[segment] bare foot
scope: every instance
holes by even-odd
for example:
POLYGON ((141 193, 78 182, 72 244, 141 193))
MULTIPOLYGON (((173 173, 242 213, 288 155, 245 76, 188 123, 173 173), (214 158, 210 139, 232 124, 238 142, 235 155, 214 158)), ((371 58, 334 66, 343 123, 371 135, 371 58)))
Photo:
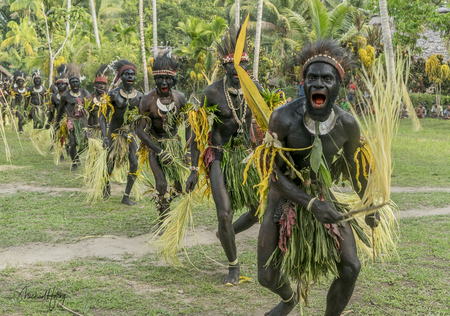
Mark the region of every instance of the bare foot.
POLYGON ((59 161, 62 163, 63 161, 64 163, 64 156, 61 154, 59 161))
POLYGON ((122 203, 130 206, 133 206, 137 204, 136 202, 131 201, 129 197, 124 195, 122 201, 122 203))
POLYGON ((78 166, 76 165, 78 164, 73 163, 71 167, 71 171, 77 171, 78 166))
POLYGON ((222 283, 225 284, 230 283, 234 285, 237 285, 239 281, 240 272, 240 268, 239 264, 235 265, 237 266, 229 267, 229 274, 226 276, 222 278, 222 283))
POLYGON ((294 297, 293 299, 288 302, 284 302, 283 299, 281 302, 268 312, 263 315, 267 316, 285 316, 289 314, 294 308, 296 306, 298 302, 297 298, 294 297))

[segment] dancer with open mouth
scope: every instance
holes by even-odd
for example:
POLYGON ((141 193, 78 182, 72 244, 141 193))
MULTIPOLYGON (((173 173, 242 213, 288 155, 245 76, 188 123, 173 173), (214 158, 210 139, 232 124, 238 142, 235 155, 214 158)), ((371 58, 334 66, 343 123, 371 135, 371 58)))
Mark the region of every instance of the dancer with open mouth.
MULTIPOLYGON (((138 160, 136 154, 138 149, 136 139, 135 126, 129 122, 129 117, 130 111, 139 108, 139 104, 143 96, 143 94, 134 88, 134 84, 136 76, 136 66, 127 60, 119 60, 112 65, 117 72, 115 83, 121 78, 121 85, 108 93, 110 100, 110 106, 105 106, 104 111, 100 111, 100 126, 103 137, 103 144, 104 148, 109 148, 107 160, 108 166, 108 174, 111 176, 115 168, 126 167, 129 161, 129 169, 125 191, 121 202, 130 206, 137 204, 130 199, 130 194, 136 178, 136 173, 138 169, 138 160), (109 129, 106 127, 109 121, 109 129)), ((108 180, 104 194, 104 198, 111 196, 110 184, 108 180)))

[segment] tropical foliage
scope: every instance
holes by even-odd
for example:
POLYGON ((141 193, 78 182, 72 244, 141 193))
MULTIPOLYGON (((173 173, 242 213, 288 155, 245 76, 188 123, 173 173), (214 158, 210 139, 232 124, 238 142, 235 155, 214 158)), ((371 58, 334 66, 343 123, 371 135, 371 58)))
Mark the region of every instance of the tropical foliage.
MULTIPOLYGON (((71 61, 83 65, 83 75, 87 77, 84 85, 91 89, 93 76, 100 63, 108 63, 119 58, 126 58, 135 63, 139 69, 137 85, 143 90, 142 64, 146 61, 150 87, 154 84, 151 74, 153 55, 153 29, 156 33, 157 45, 172 49, 180 64, 178 88, 188 95, 199 95, 206 85, 218 79, 223 69, 216 52, 215 43, 220 40, 227 27, 235 25, 236 0, 156 0, 157 27, 153 28, 152 0, 71 0, 71 7, 68 11, 68 0, 0 0, 0 64, 11 72, 17 69, 29 71, 41 67, 47 75, 49 70, 49 46, 54 54, 62 47, 70 30, 74 29, 53 64, 71 61), (143 3, 143 48, 141 48, 138 1, 143 3), (47 19, 49 33, 47 37, 44 15, 47 19), (94 28, 93 15, 96 17, 98 32, 94 28), (96 42, 96 32, 100 48, 96 42)), ((269 84, 270 88, 288 86, 301 79, 301 67, 295 64, 295 56, 307 42, 323 38, 332 38, 352 52, 360 67, 370 68, 377 58, 385 59, 380 26, 369 25, 370 18, 379 11, 379 0, 240 0, 240 22, 250 13, 248 31, 250 60, 254 57, 254 42, 258 2, 262 1, 261 35, 259 55, 258 79, 263 84, 269 84)), ((416 45, 425 27, 440 30, 443 38, 450 38, 450 14, 439 14, 436 8, 443 5, 439 1, 405 0, 387 0, 388 10, 398 31, 393 36, 394 45, 409 45, 412 52, 420 52, 416 45)), ((417 92, 424 92, 431 84, 438 84, 425 74, 425 60, 413 58, 408 88, 417 92)), ((450 86, 444 78, 440 84, 443 91, 449 90, 450 86)))

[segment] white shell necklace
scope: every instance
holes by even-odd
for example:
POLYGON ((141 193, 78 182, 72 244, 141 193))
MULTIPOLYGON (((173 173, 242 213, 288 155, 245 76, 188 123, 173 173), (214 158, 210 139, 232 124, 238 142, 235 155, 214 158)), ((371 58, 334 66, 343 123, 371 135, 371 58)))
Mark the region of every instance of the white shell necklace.
POLYGON ((77 92, 79 93, 74 93, 71 89, 69 92, 72 97, 77 98, 81 95, 81 91, 77 92))
POLYGON ((43 89, 42 85, 41 87, 40 85, 39 89, 36 89, 33 85, 33 92, 37 93, 41 93, 43 89))
POLYGON ((132 92, 130 94, 126 93, 121 87, 120 91, 120 95, 124 98, 127 99, 131 99, 135 98, 137 94, 137 90, 133 88, 132 92))
POLYGON ((247 104, 244 97, 243 96, 240 104, 241 106, 241 110, 243 106, 243 111, 241 119, 237 116, 236 109, 235 109, 233 104, 229 93, 227 88, 226 87, 226 77, 224 77, 224 92, 225 94, 228 107, 232 110, 233 115, 236 121, 239 125, 237 132, 241 134, 244 133, 243 124, 244 126, 246 116, 247 108, 247 104))
POLYGON ((26 88, 24 86, 22 89, 18 88, 18 92, 21 94, 24 94, 26 92, 26 88))
MULTIPOLYGON (((336 123, 336 116, 334 111, 333 108, 327 120, 323 122, 320 122, 319 127, 319 135, 325 135, 327 134, 335 127, 336 123)), ((311 118, 310 118, 309 114, 305 111, 305 113, 303 117, 304 124, 307 129, 311 134, 315 135, 315 123, 316 121, 311 118)))
POLYGON ((161 102, 159 98, 158 97, 156 104, 157 102, 157 106, 161 111, 166 112, 168 112, 172 110, 175 106, 175 101, 172 101, 170 104, 166 105, 161 102))

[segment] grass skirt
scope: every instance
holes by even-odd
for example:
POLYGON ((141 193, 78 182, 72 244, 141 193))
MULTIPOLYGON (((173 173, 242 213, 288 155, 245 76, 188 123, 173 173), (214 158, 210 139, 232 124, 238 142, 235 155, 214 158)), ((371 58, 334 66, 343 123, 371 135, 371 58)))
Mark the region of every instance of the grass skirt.
POLYGON ((221 168, 225 178, 225 185, 230 199, 232 210, 237 211, 245 207, 247 208, 252 205, 257 206, 259 203, 259 199, 255 187, 260 182, 258 174, 255 168, 249 168, 248 173, 248 177, 244 185, 244 172, 246 165, 243 161, 249 154, 244 146, 240 146, 228 149, 224 148, 223 151, 223 157, 221 163, 221 168))
POLYGON ((158 157, 162 170, 168 181, 173 182, 178 182, 184 186, 186 180, 189 175, 189 170, 188 165, 184 162, 183 147, 179 140, 176 138, 172 139, 164 139, 156 141, 161 148, 166 152, 170 154, 173 158, 173 163, 169 165, 165 165, 161 160, 160 157, 158 157))
MULTIPOLYGON (((280 227, 280 236, 279 245, 273 253, 267 264, 272 263, 282 271, 284 275, 300 285, 300 293, 304 302, 307 302, 307 294, 312 281, 319 283, 321 278, 330 274, 335 277, 339 277, 336 263, 341 261, 339 245, 342 239, 338 229, 339 224, 326 225, 318 221, 312 213, 305 208, 288 201, 283 209, 283 214, 279 223, 280 227)), ((392 210, 389 205, 379 209, 381 217, 387 219, 380 222, 380 226, 375 229, 377 236, 372 237, 373 232, 364 222, 363 218, 352 219, 348 222, 352 228, 357 248, 364 253, 370 256, 374 256, 375 250, 379 255, 381 260, 396 248, 392 236, 394 228, 385 223, 394 223, 392 210), (373 249, 372 241, 376 242, 378 249, 373 249)), ((346 213, 359 202, 359 198, 355 193, 346 194, 332 192, 337 201, 333 203, 337 211, 341 213, 346 213)), ((318 185, 312 184, 301 188, 310 195, 323 199, 322 188, 318 185)))

